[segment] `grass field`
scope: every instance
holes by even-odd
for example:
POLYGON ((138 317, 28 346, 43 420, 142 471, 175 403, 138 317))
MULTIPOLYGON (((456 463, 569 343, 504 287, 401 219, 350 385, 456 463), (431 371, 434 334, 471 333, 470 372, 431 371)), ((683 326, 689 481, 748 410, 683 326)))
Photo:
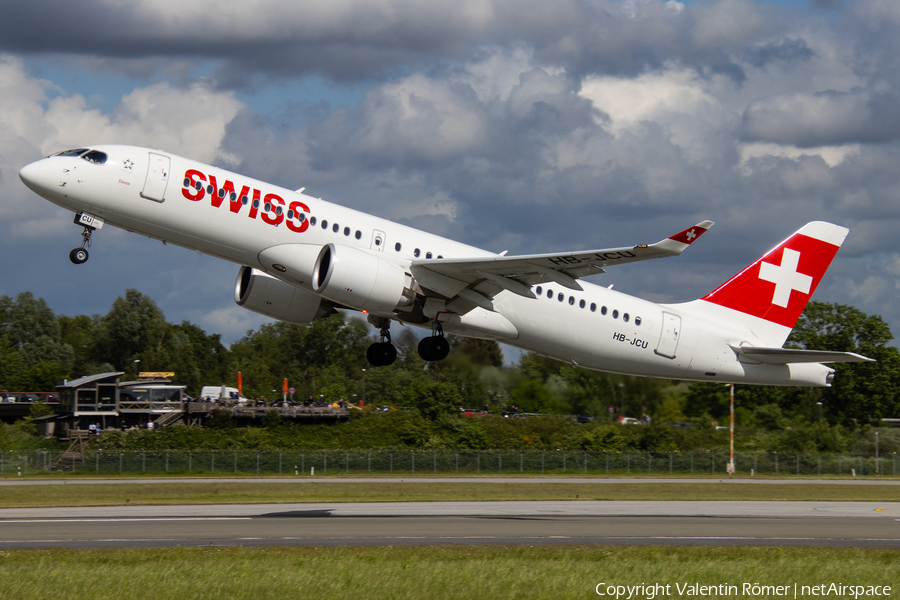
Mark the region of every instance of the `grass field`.
MULTIPOLYGON (((670 589, 656 597, 680 597, 676 584, 736 585, 735 597, 784 597, 771 594, 743 594, 743 584, 805 586, 828 584, 892 586, 891 596, 897 598, 897 568, 900 563, 900 550, 760 547, 662 547, 580 546, 494 547, 446 546, 432 547, 400 546, 369 548, 310 548, 300 547, 135 549, 119 550, 20 550, 0 552, 0 598, 7 600, 40 598, 108 600, 261 599, 279 598, 379 599, 556 599, 597 597, 597 584, 629 586, 660 584, 670 589)), ((646 593, 631 598, 653 598, 646 593)))
POLYGON ((562 479, 555 483, 419 482, 412 480, 389 480, 372 483, 345 483, 326 480, 274 483, 231 482, 227 483, 183 482, 174 479, 170 482, 152 484, 136 482, 109 484, 34 486, 4 486, 0 495, 0 508, 78 506, 274 503, 331 502, 462 501, 546 500, 552 501, 605 500, 651 500, 655 501, 696 500, 843 501, 891 502, 900 500, 900 486, 799 484, 761 485, 737 485, 706 481, 675 481, 663 484, 629 483, 569 483, 562 479))

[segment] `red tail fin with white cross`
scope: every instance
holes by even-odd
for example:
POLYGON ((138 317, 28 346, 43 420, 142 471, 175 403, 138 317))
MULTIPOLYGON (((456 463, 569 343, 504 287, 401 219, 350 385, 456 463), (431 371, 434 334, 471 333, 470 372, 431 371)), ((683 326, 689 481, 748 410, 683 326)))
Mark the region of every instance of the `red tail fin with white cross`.
POLYGON ((824 222, 811 222, 710 293, 701 299, 790 329, 794 326, 847 235, 849 229, 824 222))

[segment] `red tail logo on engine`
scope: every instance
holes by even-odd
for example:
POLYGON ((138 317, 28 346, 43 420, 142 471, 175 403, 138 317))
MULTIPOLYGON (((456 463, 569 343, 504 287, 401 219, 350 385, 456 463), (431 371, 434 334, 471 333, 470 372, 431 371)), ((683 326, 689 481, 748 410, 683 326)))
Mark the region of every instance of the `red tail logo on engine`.
POLYGON ((788 327, 793 327, 831 263, 848 232, 845 228, 823 222, 815 222, 807 225, 702 299, 706 301, 788 327))

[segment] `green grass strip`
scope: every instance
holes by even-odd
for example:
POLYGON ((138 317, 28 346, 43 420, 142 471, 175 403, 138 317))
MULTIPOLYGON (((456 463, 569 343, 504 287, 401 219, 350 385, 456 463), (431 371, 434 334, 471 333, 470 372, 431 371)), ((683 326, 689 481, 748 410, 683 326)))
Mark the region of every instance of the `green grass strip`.
POLYGON ((772 485, 730 484, 696 481, 660 484, 620 483, 476 483, 456 482, 438 483, 395 480, 371 483, 343 483, 324 480, 283 483, 257 483, 243 482, 215 483, 179 482, 174 480, 166 483, 139 483, 3 487, 0 496, 0 508, 84 506, 208 504, 286 503, 315 502, 482 501, 544 500, 549 501, 604 500, 650 500, 655 501, 706 500, 813 501, 823 502, 840 501, 892 502, 898 501, 898 488, 894 486, 791 484, 772 485))
POLYGON ((472 600, 597 598, 596 585, 668 585, 670 593, 635 595, 631 598, 691 597, 679 593, 676 584, 731 585, 737 590, 726 597, 785 597, 772 594, 744 594, 744 584, 775 586, 811 586, 834 583, 868 586, 892 586, 891 597, 898 597, 897 572, 900 550, 772 547, 530 546, 398 546, 353 548, 312 548, 308 547, 128 549, 124 550, 17 550, 0 552, 0 597, 9 600, 41 598, 60 600, 127 600, 312 599, 325 598, 339 600, 468 599, 472 600))

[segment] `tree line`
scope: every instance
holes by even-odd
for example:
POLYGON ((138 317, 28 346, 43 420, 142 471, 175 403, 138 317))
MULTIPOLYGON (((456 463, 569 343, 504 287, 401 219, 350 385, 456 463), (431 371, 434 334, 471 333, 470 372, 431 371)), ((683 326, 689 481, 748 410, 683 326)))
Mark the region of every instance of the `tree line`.
MULTIPOLYGON (((562 415, 585 415, 604 422, 621 416, 649 416, 654 424, 667 421, 727 424, 730 390, 723 384, 678 382, 594 372, 525 352, 515 364, 505 365, 497 342, 449 337, 453 350, 447 360, 426 364, 416 353, 417 338, 410 329, 401 327, 393 338, 400 354, 392 367, 372 368, 366 361, 366 348, 376 339, 363 320, 341 312, 306 328, 279 322, 260 326, 226 348, 217 334, 209 334, 190 322, 169 323, 153 299, 132 288, 114 301, 106 315, 57 316, 44 300, 28 292, 0 297, 0 388, 12 391, 53 391, 59 381, 103 372, 124 371, 123 380, 136 376, 135 370, 175 372, 174 383, 185 385, 188 395, 197 395, 203 385, 235 385, 240 370, 246 397, 279 399, 285 377, 296 390, 293 399, 320 398, 416 410, 424 419, 433 421, 459 412, 460 407, 498 412, 516 406, 520 412, 562 415)), ((769 430, 786 430, 814 424, 855 428, 900 415, 900 357, 887 324, 878 316, 868 315, 851 306, 811 301, 786 344, 793 347, 857 352, 876 359, 874 363, 837 364, 835 382, 832 388, 736 387, 737 422, 769 430)))

